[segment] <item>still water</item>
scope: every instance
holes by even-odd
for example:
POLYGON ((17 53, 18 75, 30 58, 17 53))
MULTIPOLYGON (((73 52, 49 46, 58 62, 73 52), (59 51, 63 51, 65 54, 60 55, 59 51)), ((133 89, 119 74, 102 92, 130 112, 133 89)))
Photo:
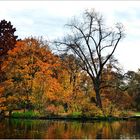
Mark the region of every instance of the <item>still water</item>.
POLYGON ((30 120, 10 119, 5 119, 0 121, 0 138, 14 138, 18 139, 19 138, 24 139, 26 138, 31 139, 29 138, 36 139, 86 139, 108 139, 112 138, 117 139, 137 139, 135 138, 140 139, 140 120, 136 119, 135 120, 123 121, 111 121, 113 122, 105 121, 99 121, 87 122, 67 121, 63 121, 43 120, 30 120))

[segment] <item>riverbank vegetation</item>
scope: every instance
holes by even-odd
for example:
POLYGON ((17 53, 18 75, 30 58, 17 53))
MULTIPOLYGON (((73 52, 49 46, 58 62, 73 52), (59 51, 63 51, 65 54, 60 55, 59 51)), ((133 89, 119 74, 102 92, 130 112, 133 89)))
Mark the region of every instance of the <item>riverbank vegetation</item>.
POLYGON ((18 39, 18 37, 14 35, 16 30, 11 23, 3 19, 0 23, 0 114, 6 116, 21 117, 44 116, 61 116, 84 117, 93 117, 97 118, 102 116, 107 117, 111 116, 116 117, 121 117, 133 115, 135 111, 140 111, 140 69, 136 72, 132 71, 125 73, 121 69, 117 60, 113 55, 119 43, 124 36, 123 26, 120 24, 116 24, 115 28, 110 28, 104 24, 102 16, 94 11, 85 11, 83 20, 74 20, 67 26, 71 28, 71 33, 63 39, 54 41, 53 47, 60 48, 54 54, 52 46, 46 41, 41 38, 28 37, 24 39, 18 39), (63 51, 59 52, 61 48, 63 51))

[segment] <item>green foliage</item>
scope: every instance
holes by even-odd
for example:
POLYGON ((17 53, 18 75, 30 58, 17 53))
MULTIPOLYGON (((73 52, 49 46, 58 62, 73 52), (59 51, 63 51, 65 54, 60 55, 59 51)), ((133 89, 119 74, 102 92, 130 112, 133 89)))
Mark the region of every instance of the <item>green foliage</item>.
POLYGON ((81 117, 82 116, 82 112, 73 112, 68 116, 75 118, 81 117))
POLYGON ((39 113, 32 111, 28 111, 24 112, 14 112, 12 113, 12 117, 17 118, 30 118, 39 117, 41 115, 39 113))

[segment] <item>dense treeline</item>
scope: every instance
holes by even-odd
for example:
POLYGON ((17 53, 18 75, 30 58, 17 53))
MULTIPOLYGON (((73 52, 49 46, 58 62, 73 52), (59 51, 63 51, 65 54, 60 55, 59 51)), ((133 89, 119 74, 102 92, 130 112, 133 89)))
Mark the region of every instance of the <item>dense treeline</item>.
MULTIPOLYGON (((140 72, 129 71, 123 75, 120 68, 119 68, 117 60, 113 57, 113 53, 111 51, 111 55, 101 57, 101 54, 97 52, 98 58, 96 61, 92 59, 92 53, 90 53, 91 59, 86 56, 85 60, 81 59, 74 53, 69 53, 66 50, 64 53, 54 54, 52 51, 50 46, 43 40, 34 38, 18 39, 14 34, 16 30, 9 22, 2 20, 0 23, 0 113, 6 114, 8 112, 9 115, 16 111, 20 112, 33 111, 38 114, 43 116, 54 115, 75 115, 91 117, 92 116, 118 116, 125 115, 126 111, 140 111, 140 98, 139 94, 140 82, 140 72), (101 102, 98 101, 97 92, 97 88, 98 88, 101 101, 101 102), (94 71, 90 76, 90 72, 95 70, 99 68, 94 78, 94 71), (86 69, 80 66, 89 65, 86 69), (96 86, 98 82, 100 86, 96 86)), ((80 41, 75 40, 83 37, 79 33, 75 32, 78 34, 78 38, 68 41, 61 43, 61 44, 65 43, 70 49, 76 52, 80 50, 80 41), (68 42, 77 44, 78 49, 77 50, 68 42)), ((113 31, 106 34, 103 32, 104 37, 100 38, 100 41, 104 39, 111 34, 115 35, 113 31)), ((98 44, 97 50, 110 47, 108 46, 100 47, 98 44)), ((72 26, 81 32, 82 30, 73 24, 71 26, 72 26)), ((88 15, 90 20, 94 20, 94 16, 88 15)), ((113 38, 111 43, 121 38, 113 38)), ((90 39, 83 34, 82 34, 85 40, 90 39)), ((120 32, 115 34, 121 35, 120 27, 118 27, 120 32)), ((81 58, 83 58, 82 53, 87 50, 80 52, 81 58)), ((100 17, 97 23, 101 22, 100 17)), ((90 35, 92 31, 92 28, 90 28, 90 35)), ((88 47, 89 47, 88 42, 86 42, 88 47)), ((87 11, 86 14, 90 14, 87 11)), ((99 28, 99 29, 101 33, 101 28, 99 28)))

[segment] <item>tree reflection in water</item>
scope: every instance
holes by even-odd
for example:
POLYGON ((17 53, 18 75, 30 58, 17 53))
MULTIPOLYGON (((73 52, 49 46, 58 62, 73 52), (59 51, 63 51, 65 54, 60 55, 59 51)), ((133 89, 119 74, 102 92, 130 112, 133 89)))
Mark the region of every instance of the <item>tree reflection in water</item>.
POLYGON ((65 121, 35 120, 30 120, 10 119, 7 119, 0 121, 0 138, 18 138, 47 139, 57 139, 61 138, 66 139, 108 139, 113 138, 117 139, 122 138, 127 139, 134 138, 132 139, 139 138, 140 138, 140 120, 119 121, 111 121, 113 122, 103 121, 86 122, 69 121, 65 121))

